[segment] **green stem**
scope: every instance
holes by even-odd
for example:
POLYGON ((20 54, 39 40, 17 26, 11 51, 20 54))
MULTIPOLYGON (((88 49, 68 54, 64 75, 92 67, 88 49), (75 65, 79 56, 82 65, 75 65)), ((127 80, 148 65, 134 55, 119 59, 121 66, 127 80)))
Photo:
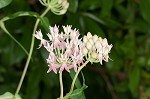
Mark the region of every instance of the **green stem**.
MULTIPOLYGON (((15 93, 16 94, 18 94, 22 85, 23 81, 27 71, 31 58, 34 46, 34 42, 35 38, 32 34, 32 38, 30 48, 29 54, 24 68, 20 81, 17 87, 17 89, 15 93)), ((40 19, 37 19, 33 30, 33 34, 36 32, 38 25, 40 21, 40 19)), ((50 9, 51 8, 47 8, 41 15, 41 17, 45 16, 46 14, 50 9)))
POLYGON ((62 99, 68 99, 68 98, 71 94, 73 91, 76 80, 81 70, 86 66, 89 61, 88 59, 83 65, 79 67, 77 72, 76 73, 72 82, 71 87, 69 93, 62 99))
POLYGON ((59 74, 60 86, 60 99, 64 98, 63 97, 63 85, 62 76, 62 72, 60 73, 59 74))

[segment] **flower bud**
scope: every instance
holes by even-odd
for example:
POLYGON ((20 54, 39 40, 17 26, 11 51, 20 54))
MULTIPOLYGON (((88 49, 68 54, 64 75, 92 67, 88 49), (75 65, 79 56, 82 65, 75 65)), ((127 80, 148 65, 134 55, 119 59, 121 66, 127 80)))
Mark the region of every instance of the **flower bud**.
POLYGON ((102 46, 107 46, 108 44, 107 39, 105 37, 102 41, 102 46))
POLYGON ((88 52, 88 50, 85 46, 82 50, 83 55, 86 55, 88 52))
POLYGON ((92 47, 92 44, 89 42, 88 43, 87 41, 86 46, 89 51, 92 47))
POLYGON ((87 43, 88 39, 87 41, 87 36, 84 36, 83 38, 83 42, 86 43, 87 43))
POLYGON ((94 35, 93 38, 94 43, 98 40, 98 36, 96 35, 94 35))
POLYGON ((90 38, 89 41, 93 46, 94 42, 92 38, 90 38))
POLYGON ((101 49, 102 48, 101 43, 98 39, 95 43, 95 47, 98 49, 101 49))
POLYGON ((92 58, 96 59, 98 55, 96 52, 92 52, 91 54, 92 58))
POLYGON ((67 0, 39 0, 42 5, 50 8, 51 11, 55 14, 60 15, 65 14, 69 6, 69 4, 67 0))
POLYGON ((87 39, 93 38, 92 37, 92 35, 89 31, 87 34, 87 39))
POLYGON ((102 42, 102 38, 100 37, 97 39, 101 42, 102 42))

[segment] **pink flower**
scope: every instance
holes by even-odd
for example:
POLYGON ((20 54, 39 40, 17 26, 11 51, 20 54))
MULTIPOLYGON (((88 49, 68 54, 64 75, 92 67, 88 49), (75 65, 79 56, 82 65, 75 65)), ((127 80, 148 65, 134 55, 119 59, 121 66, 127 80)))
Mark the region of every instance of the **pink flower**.
POLYGON ((48 42, 47 40, 43 39, 43 36, 40 29, 39 31, 35 31, 37 32, 32 36, 34 36, 38 39, 42 41, 41 42, 39 45, 39 49, 43 44, 43 46, 47 46, 48 42))
POLYGON ((48 65, 49 67, 49 68, 47 72, 48 73, 52 70, 53 71, 55 71, 53 72, 57 74, 57 68, 61 67, 60 66, 59 64, 52 64, 48 65))
POLYGON ((61 73, 64 69, 68 72, 70 72, 70 70, 68 69, 70 69, 68 65, 64 63, 63 63, 60 68, 59 73, 61 73))

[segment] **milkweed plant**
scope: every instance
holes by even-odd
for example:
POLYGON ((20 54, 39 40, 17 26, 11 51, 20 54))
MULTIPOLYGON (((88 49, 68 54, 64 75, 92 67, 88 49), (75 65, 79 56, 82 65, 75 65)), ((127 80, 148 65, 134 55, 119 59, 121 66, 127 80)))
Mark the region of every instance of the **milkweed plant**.
MULTIPOLYGON (((107 62, 110 60, 109 54, 112 47, 112 44, 109 45, 107 40, 106 38, 102 38, 96 35, 93 35, 89 32, 81 38, 80 32, 77 28, 73 29, 71 25, 66 25, 60 26, 56 25, 52 26, 49 26, 49 33, 47 33, 47 35, 48 39, 44 39, 43 35, 41 31, 37 29, 39 23, 44 16, 50 11, 57 15, 60 15, 65 14, 69 6, 69 4, 67 0, 39 0, 42 5, 46 7, 46 10, 37 18, 33 31, 33 35, 30 50, 28 54, 28 58, 23 72, 19 83, 16 91, 15 95, 12 95, 12 94, 8 92, 3 95, 0 96, 0 99, 21 99, 21 98, 18 94, 22 85, 27 69, 28 68, 32 53, 34 44, 34 38, 39 39, 40 43, 38 48, 44 47, 46 50, 48 54, 48 56, 46 60, 48 66, 47 73, 54 72, 54 73, 59 75, 60 89, 60 97, 57 99, 69 99, 71 96, 74 90, 75 83, 80 71, 90 62, 91 63, 99 63, 102 65, 104 61, 107 62), (73 69, 75 73, 75 75, 72 81, 71 87, 69 92, 68 93, 64 95, 62 74, 65 70, 66 71, 71 74, 71 69, 73 69), (63 31, 59 31, 61 30, 62 27, 63 31), (4 98, 4 97, 8 97, 9 98, 4 98)), ((11 36, 7 30, 6 29, 4 23, 5 20, 6 22, 6 18, 2 18, 0 22, 1 24, 1 28, 11 36)), ((15 38, 12 38, 17 42, 15 43, 21 44, 15 40, 15 38)))

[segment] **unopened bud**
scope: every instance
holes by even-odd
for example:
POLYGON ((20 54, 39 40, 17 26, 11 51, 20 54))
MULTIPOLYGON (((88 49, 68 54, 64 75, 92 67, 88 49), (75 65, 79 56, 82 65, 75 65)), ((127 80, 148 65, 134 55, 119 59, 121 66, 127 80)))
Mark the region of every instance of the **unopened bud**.
POLYGON ((98 39, 95 44, 95 46, 97 49, 101 49, 102 47, 101 43, 98 39))
POLYGON ((88 39, 87 41, 87 36, 84 36, 83 38, 83 42, 86 43, 87 43, 88 39))
POLYGON ((102 42, 102 38, 100 37, 97 39, 101 42, 102 42))
POLYGON ((85 46, 82 50, 83 55, 86 55, 88 52, 88 50, 85 46))
POLYGON ((92 52, 91 54, 92 58, 96 59, 98 55, 96 52, 92 52))
POLYGON ((92 44, 89 42, 87 42, 86 45, 87 49, 91 50, 90 49, 92 48, 92 44))
POLYGON ((96 35, 93 36, 93 40, 95 43, 98 39, 98 36, 96 35))
POLYGON ((90 38, 89 41, 93 46, 94 42, 92 38, 90 38))
POLYGON ((87 39, 93 38, 92 37, 92 35, 89 31, 87 34, 87 39))
POLYGON ((107 55, 108 55, 109 51, 109 47, 105 47, 103 54, 104 56, 107 55))
POLYGON ((107 46, 108 44, 107 39, 105 37, 102 42, 102 46, 107 46))

